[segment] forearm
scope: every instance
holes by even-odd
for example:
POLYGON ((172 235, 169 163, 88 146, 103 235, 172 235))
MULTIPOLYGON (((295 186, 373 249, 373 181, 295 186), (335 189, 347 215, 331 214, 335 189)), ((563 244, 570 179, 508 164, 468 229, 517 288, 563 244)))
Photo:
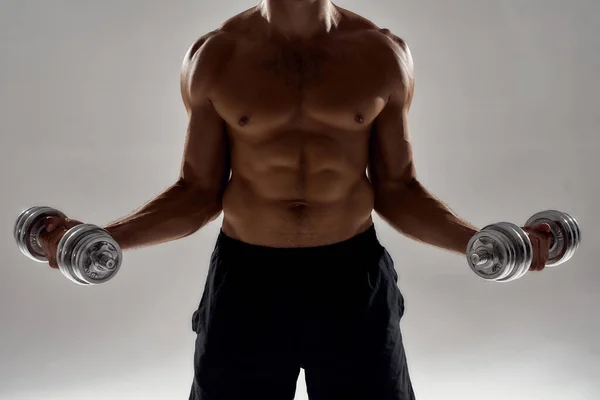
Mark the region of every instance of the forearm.
POLYGON ((182 238, 192 234, 211 221, 217 218, 221 211, 221 205, 220 196, 198 189, 189 187, 181 182, 177 182, 155 198, 147 203, 131 215, 114 222, 105 227, 117 242, 123 250, 153 245, 182 238))
POLYGON ((424 188, 416 179, 408 185, 398 186, 391 185, 375 193, 375 211, 394 228, 401 233, 415 240, 448 250, 464 254, 466 250, 468 242, 478 229, 457 216, 445 205, 424 188))

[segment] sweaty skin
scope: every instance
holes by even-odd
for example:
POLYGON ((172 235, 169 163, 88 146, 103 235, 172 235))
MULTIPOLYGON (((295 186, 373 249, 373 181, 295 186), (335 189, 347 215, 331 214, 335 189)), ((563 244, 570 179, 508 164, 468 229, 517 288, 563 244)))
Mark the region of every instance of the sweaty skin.
MULTIPOLYGON (((223 214, 223 230, 226 235, 248 243, 274 247, 301 247, 325 245, 346 240, 367 229, 372 223, 371 212, 375 211, 396 230, 413 239, 455 252, 464 253, 469 239, 479 230, 461 219, 423 187, 416 176, 407 121, 414 85, 414 69, 410 50, 404 41, 367 20, 326 0, 315 0, 301 7, 297 5, 308 1, 263 1, 260 5, 233 17, 218 29, 203 36, 192 45, 184 59, 181 76, 181 92, 189 121, 180 176, 176 183, 131 215, 105 227, 124 250, 166 242, 188 236, 223 214), (312 15, 311 6, 322 8, 312 15), (316 20, 314 15, 324 16, 325 20, 316 20)), ((529 230, 537 246, 549 247, 548 233, 529 230)), ((531 269, 543 269, 546 252, 538 252, 531 269)))

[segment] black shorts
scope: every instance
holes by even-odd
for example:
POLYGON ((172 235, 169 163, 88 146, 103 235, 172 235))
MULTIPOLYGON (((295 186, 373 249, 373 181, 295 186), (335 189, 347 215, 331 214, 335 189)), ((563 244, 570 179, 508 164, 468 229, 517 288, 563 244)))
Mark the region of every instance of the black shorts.
POLYGON ((415 399, 409 375, 399 324, 404 311, 404 299, 397 285, 398 276, 390 255, 378 241, 373 225, 368 230, 348 240, 330 245, 305 248, 276 248, 252 245, 233 239, 220 232, 211 258, 209 270, 200 304, 192 319, 193 330, 196 334, 194 361, 194 377, 190 400, 290 400, 294 398, 300 368, 304 369, 309 400, 410 400, 415 399))

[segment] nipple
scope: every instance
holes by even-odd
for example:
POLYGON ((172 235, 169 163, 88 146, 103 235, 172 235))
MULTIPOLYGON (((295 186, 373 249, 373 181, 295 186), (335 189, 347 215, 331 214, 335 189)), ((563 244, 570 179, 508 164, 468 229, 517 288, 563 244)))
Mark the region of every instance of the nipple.
POLYGON ((239 120, 238 122, 239 126, 243 126, 247 125, 249 121, 249 117, 247 116, 242 116, 239 120))
POLYGON ((360 124, 362 124, 364 122, 364 118, 362 114, 361 113, 357 113, 355 116, 354 121, 360 124))

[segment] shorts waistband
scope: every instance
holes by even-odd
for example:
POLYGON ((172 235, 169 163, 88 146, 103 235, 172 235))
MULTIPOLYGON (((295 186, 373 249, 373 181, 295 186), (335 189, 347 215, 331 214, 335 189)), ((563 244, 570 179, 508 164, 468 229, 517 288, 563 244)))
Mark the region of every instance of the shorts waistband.
POLYGON ((252 244, 235 239, 226 235, 221 228, 217 239, 216 246, 223 250, 230 251, 238 255, 241 253, 247 254, 258 255, 292 257, 297 256, 354 253, 376 248, 381 246, 373 223, 368 229, 346 240, 332 244, 308 247, 274 247, 252 244))

